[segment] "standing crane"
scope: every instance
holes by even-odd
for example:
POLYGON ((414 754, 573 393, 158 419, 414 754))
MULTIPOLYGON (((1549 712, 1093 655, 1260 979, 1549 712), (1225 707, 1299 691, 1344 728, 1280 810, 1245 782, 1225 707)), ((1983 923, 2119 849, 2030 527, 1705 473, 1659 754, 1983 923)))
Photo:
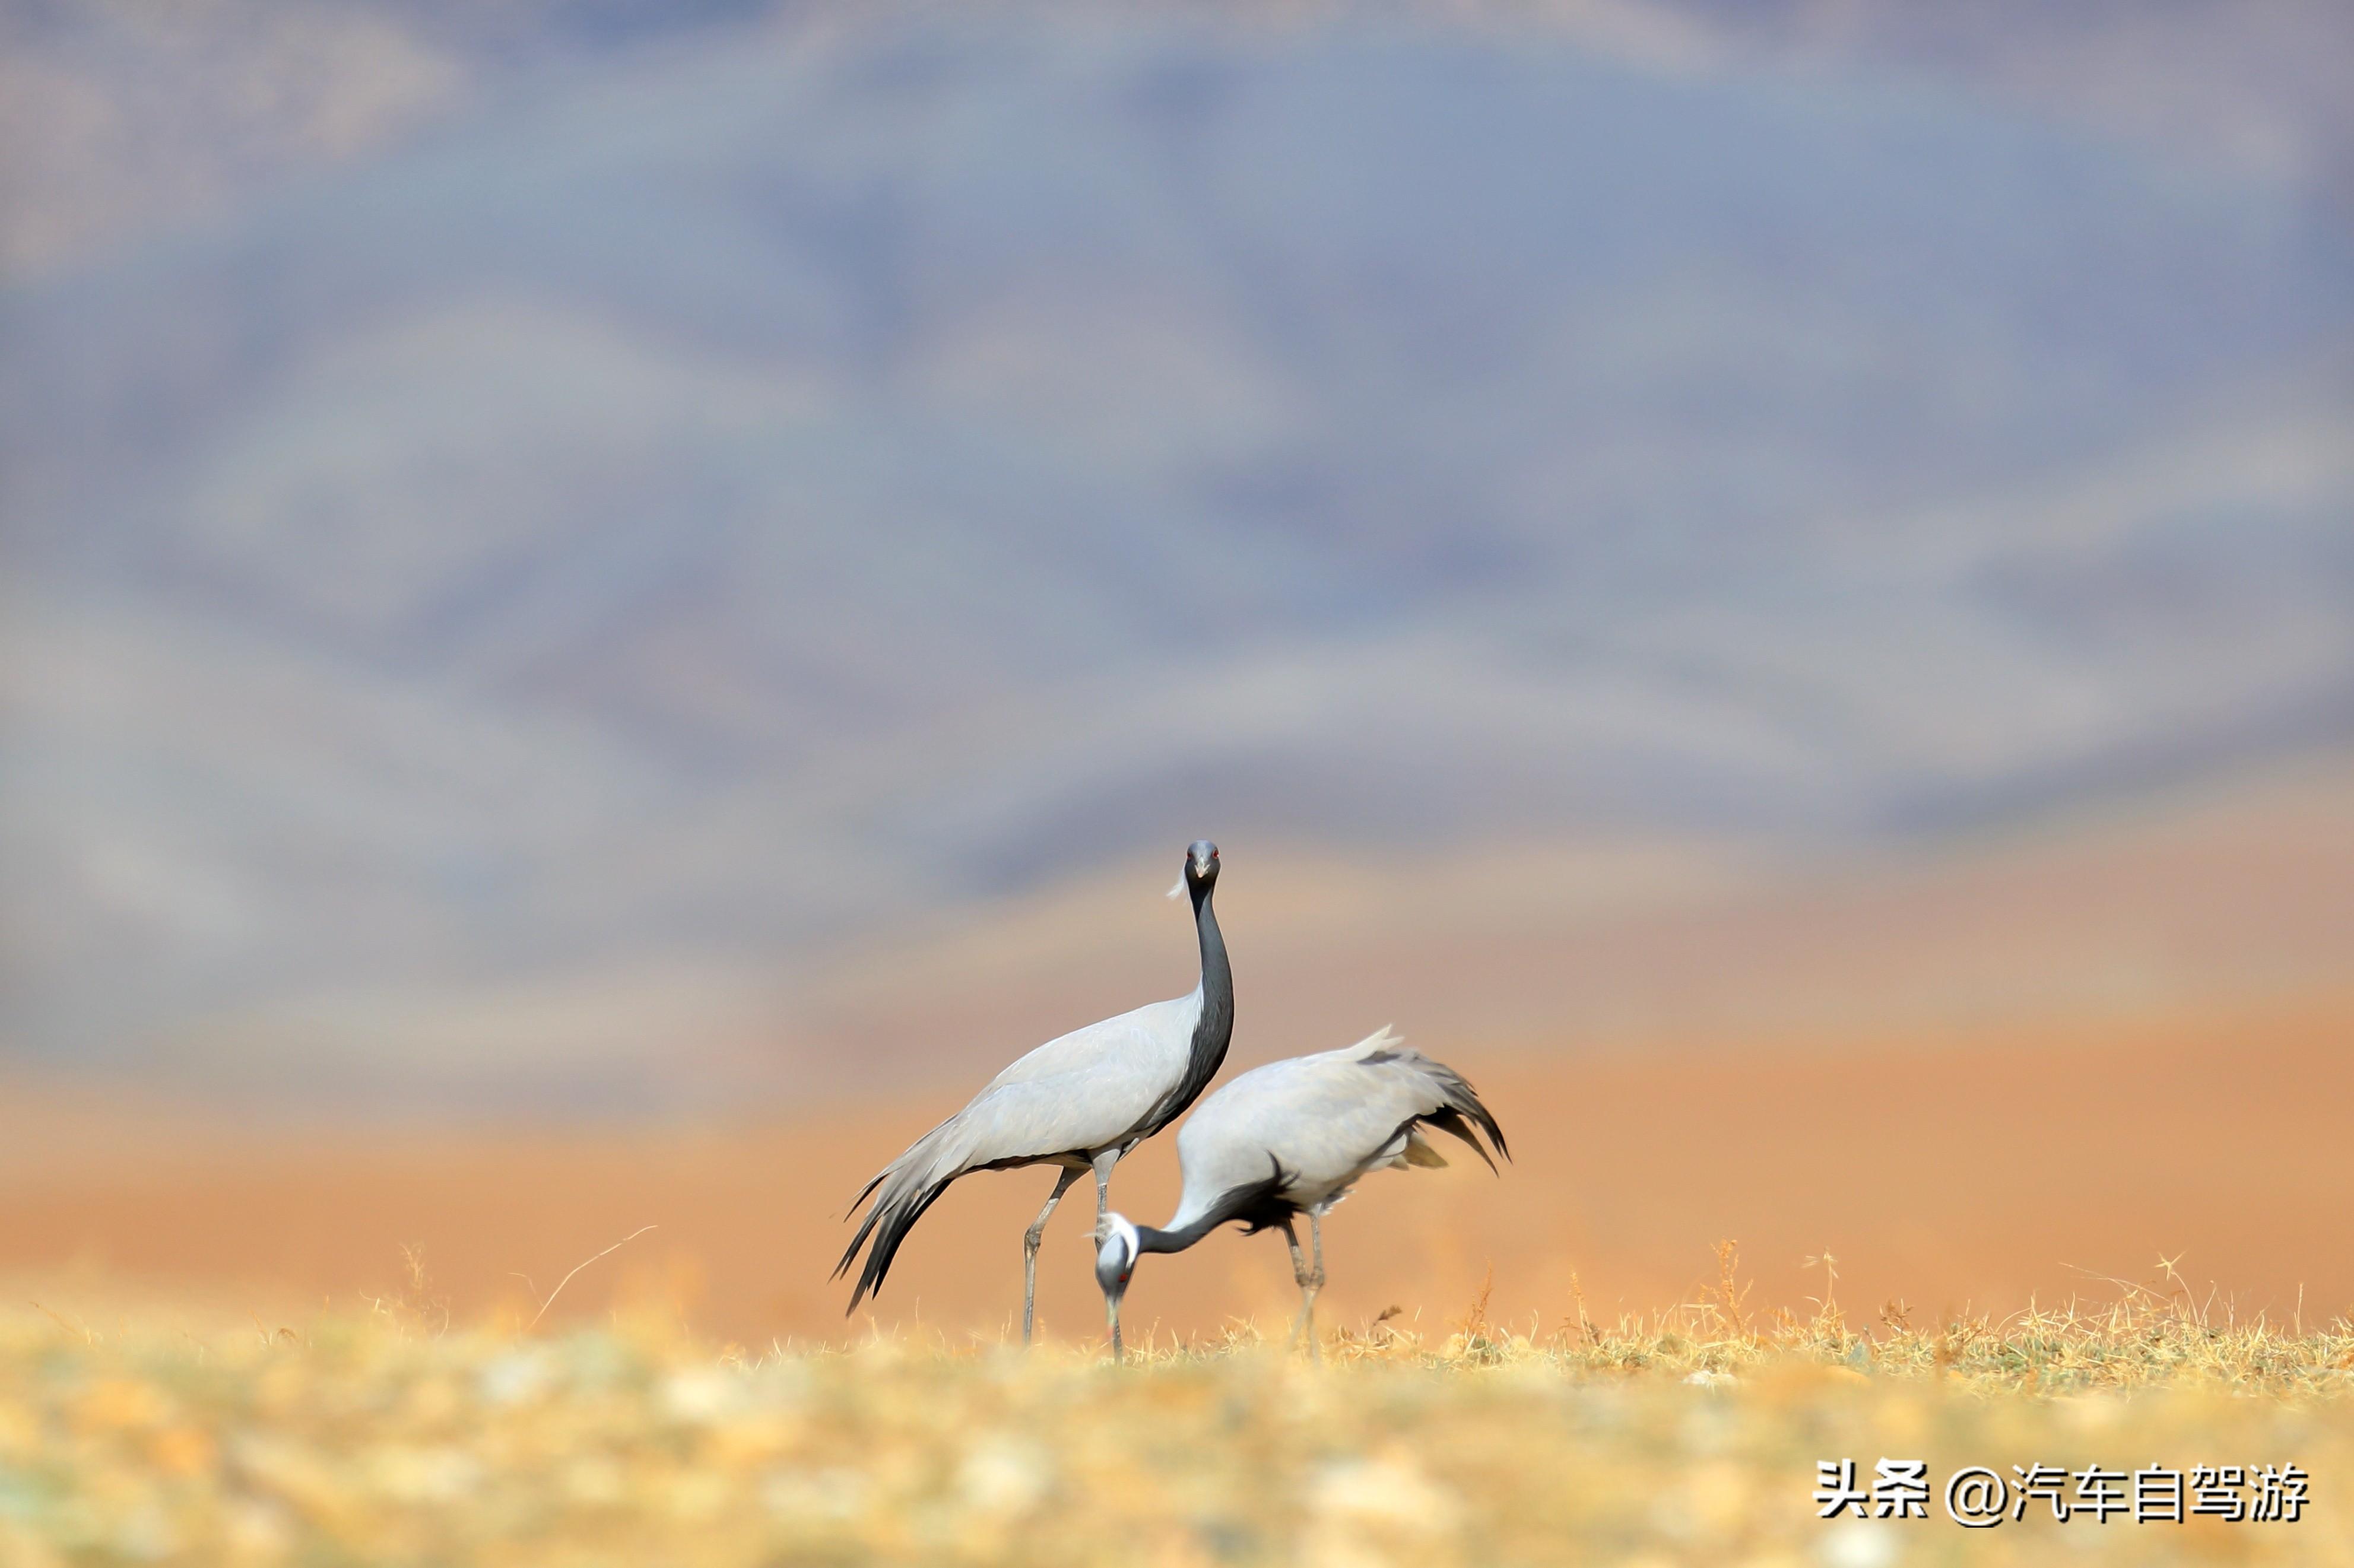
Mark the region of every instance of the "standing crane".
POLYGON ((1407 1047, 1386 1027, 1353 1046, 1278 1061, 1241 1075, 1204 1100, 1177 1135, 1182 1189, 1178 1209, 1164 1229, 1136 1225, 1119 1213, 1108 1213, 1098 1229, 1097 1283, 1104 1293, 1114 1358, 1121 1356, 1119 1308, 1140 1254, 1182 1252, 1228 1221, 1242 1223, 1249 1234, 1272 1226, 1285 1233, 1302 1299, 1299 1333, 1316 1355, 1312 1308, 1325 1279, 1320 1220, 1367 1172, 1375 1169, 1443 1166, 1447 1162, 1420 1134, 1427 1127, 1459 1138, 1496 1169, 1474 1126, 1509 1160, 1501 1128, 1468 1083, 1452 1069, 1407 1047), (1302 1212, 1309 1216, 1314 1261, 1304 1258, 1292 1220, 1302 1212))
POLYGON ((1200 948, 1200 981, 1187 996, 1148 1005, 1067 1033, 1034 1049, 1000 1073, 962 1109, 930 1130, 869 1181, 850 1208, 875 1199, 833 1274, 845 1274, 872 1238, 848 1310, 880 1287, 910 1228, 951 1183, 967 1173, 1050 1163, 1060 1168, 1055 1186, 1023 1238, 1023 1343, 1032 1340, 1036 1257, 1045 1224, 1068 1187, 1091 1170, 1097 1181, 1098 1230, 1107 1213, 1109 1173, 1119 1159, 1185 1112, 1219 1069, 1227 1053, 1234 1020, 1233 985, 1226 951, 1211 904, 1220 863, 1216 845, 1204 839, 1190 845, 1181 882, 1170 894, 1190 893, 1200 948))

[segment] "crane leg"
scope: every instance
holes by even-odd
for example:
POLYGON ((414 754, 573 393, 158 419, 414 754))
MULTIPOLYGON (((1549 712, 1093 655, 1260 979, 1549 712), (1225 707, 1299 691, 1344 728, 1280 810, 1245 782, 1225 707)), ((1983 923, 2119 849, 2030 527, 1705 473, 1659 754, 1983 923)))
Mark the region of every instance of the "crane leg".
POLYGON ((1119 1150, 1108 1150, 1096 1156, 1091 1162, 1097 1187, 1097 1217, 1095 1237, 1096 1245, 1100 1245, 1104 1235, 1104 1224, 1108 1213, 1108 1190, 1112 1170, 1121 1156, 1119 1150))
MULTIPOLYGON (((1095 1233, 1096 1245, 1100 1247, 1105 1234, 1109 1176, 1124 1150, 1116 1149, 1101 1151, 1090 1161, 1097 1189, 1097 1219, 1095 1233)), ((1125 1360, 1119 1313, 1120 1298, 1107 1298, 1108 1326, 1113 1359, 1116 1364, 1125 1360)))
POLYGON ((1315 1298, 1325 1283, 1325 1272, 1322 1257, 1320 1230, 1321 1209, 1310 1209, 1310 1213, 1311 1238, 1312 1266, 1306 1290, 1306 1306, 1304 1310, 1307 1325, 1311 1361, 1321 1359, 1314 1330, 1313 1308, 1315 1298))
MULTIPOLYGON (((1294 1267, 1295 1281, 1302 1292, 1301 1314, 1295 1330, 1295 1340, 1304 1340, 1312 1360, 1317 1359, 1318 1352, 1313 1322, 1313 1307, 1316 1292, 1321 1282, 1320 1266, 1312 1271, 1302 1251, 1290 1218, 1287 1217, 1282 1224, 1294 1267)), ((1315 1215, 1311 1214, 1311 1230, 1315 1223, 1315 1215)), ((1320 1257, 1320 1239, 1318 1251, 1320 1257)))
POLYGON ((1034 1309, 1036 1259, 1044 1229, 1049 1218, 1068 1187, 1075 1182, 1080 1173, 1076 1169, 1064 1168, 1059 1171, 1056 1185, 1024 1235, 1024 1305, 1023 1321, 1023 1341, 1025 1347, 1032 1343, 1034 1309))

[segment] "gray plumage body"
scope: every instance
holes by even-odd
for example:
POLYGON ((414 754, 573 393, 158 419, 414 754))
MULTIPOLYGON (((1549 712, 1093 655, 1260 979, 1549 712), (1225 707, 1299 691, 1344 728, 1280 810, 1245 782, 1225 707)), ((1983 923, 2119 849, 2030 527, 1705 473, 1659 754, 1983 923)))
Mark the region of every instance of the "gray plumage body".
POLYGON ((1203 1101, 1177 1135, 1182 1182, 1178 1208, 1165 1227, 1138 1226, 1117 1213, 1107 1216, 1097 1265, 1118 1347, 1118 1308, 1139 1255, 1183 1251, 1225 1223, 1241 1223, 1250 1232, 1280 1227, 1288 1238, 1303 1298, 1302 1330, 1311 1329, 1314 1294, 1321 1287, 1320 1218, 1372 1170, 1447 1163, 1421 1135, 1432 1128, 1462 1139, 1494 1168, 1479 1134, 1509 1159, 1501 1128, 1467 1081, 1451 1068, 1405 1046, 1387 1029, 1343 1049, 1280 1060, 1239 1075, 1203 1101), (1309 1215, 1316 1237, 1313 1268, 1302 1257, 1291 1221, 1300 1213, 1309 1215))
MULTIPOLYGON (((1469 1117, 1505 1151, 1501 1130, 1466 1081, 1450 1068, 1406 1047, 1386 1028, 1350 1047, 1273 1062, 1233 1079, 1204 1101, 1177 1135, 1183 1183, 1178 1211, 1158 1234, 1199 1234, 1232 1219, 1273 1224, 1276 1213, 1330 1210, 1371 1170, 1441 1162, 1420 1136, 1423 1125, 1434 1125, 1462 1138, 1488 1158, 1464 1122, 1469 1117)), ((1147 1245, 1145 1251, 1180 1250, 1147 1245)))
MULTIPOLYGON (((1099 1215, 1106 1206, 1109 1171, 1120 1157, 1182 1115, 1222 1065, 1231 1035, 1234 1012, 1231 974, 1211 900, 1219 864, 1215 847, 1204 840, 1189 851, 1183 887, 1191 891, 1202 960, 1201 980, 1185 997, 1156 1002, 1066 1033, 1038 1046, 999 1073, 966 1107, 928 1131, 874 1178, 852 1205, 874 1200, 834 1274, 845 1274, 872 1239, 850 1308, 880 1287, 907 1232, 950 1183, 972 1171, 1046 1164, 1061 1168, 1057 1185, 1025 1239, 1025 1298, 1034 1295, 1034 1256, 1044 1221, 1072 1181, 1091 1171, 1097 1178, 1099 1215)), ((1032 1304, 1025 1298, 1024 1334, 1028 1335, 1032 1304)))

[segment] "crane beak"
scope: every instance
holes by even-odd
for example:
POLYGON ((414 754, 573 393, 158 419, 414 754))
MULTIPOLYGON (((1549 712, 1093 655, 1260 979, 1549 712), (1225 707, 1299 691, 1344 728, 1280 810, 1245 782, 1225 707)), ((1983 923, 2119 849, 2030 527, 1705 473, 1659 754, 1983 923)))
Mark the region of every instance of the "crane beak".
POLYGON ((1113 1361, 1117 1364, 1124 1361, 1124 1349, 1122 1341, 1120 1320, 1121 1294, 1107 1294, 1106 1300, 1108 1330, 1113 1361))

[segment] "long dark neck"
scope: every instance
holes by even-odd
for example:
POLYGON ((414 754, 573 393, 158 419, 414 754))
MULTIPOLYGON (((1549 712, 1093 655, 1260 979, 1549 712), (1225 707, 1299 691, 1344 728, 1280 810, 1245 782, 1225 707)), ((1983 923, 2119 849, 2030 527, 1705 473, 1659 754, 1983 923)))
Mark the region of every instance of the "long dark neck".
POLYGON ((1201 1009, 1192 1039, 1188 1065, 1162 1121, 1172 1119, 1196 1099, 1223 1065, 1230 1044, 1235 1015, 1233 983, 1226 949, 1213 907, 1213 887, 1205 884, 1192 887, 1201 960, 1201 1009))
POLYGON ((1201 1008, 1189 1045, 1188 1061, 1177 1083, 1152 1107, 1138 1128, 1137 1138, 1150 1138, 1167 1127, 1192 1105, 1222 1066, 1230 1043, 1234 1020, 1234 1001, 1232 979, 1225 948, 1212 905, 1212 887, 1203 883, 1190 884, 1201 951, 1201 1008))
POLYGON ((1229 1046, 1234 1021, 1233 981, 1226 950, 1213 906, 1214 887, 1205 884, 1193 890, 1193 904, 1200 948, 1202 1010, 1193 1040, 1193 1060, 1198 1075, 1193 1083, 1195 1095, 1221 1066, 1229 1046))
POLYGON ((1191 1223, 1164 1230, 1137 1225, 1140 1251, 1168 1253, 1184 1250, 1218 1227, 1231 1221, 1241 1221, 1251 1234, 1272 1225, 1288 1225, 1289 1217, 1299 1210, 1285 1194, 1296 1173, 1286 1171, 1272 1151, 1267 1156, 1270 1170, 1267 1177, 1229 1189, 1191 1223))
POLYGON ((1172 1230, 1163 1230, 1140 1225, 1136 1227, 1140 1253, 1175 1253, 1190 1247, 1234 1216, 1214 1211, 1190 1224, 1172 1230))

